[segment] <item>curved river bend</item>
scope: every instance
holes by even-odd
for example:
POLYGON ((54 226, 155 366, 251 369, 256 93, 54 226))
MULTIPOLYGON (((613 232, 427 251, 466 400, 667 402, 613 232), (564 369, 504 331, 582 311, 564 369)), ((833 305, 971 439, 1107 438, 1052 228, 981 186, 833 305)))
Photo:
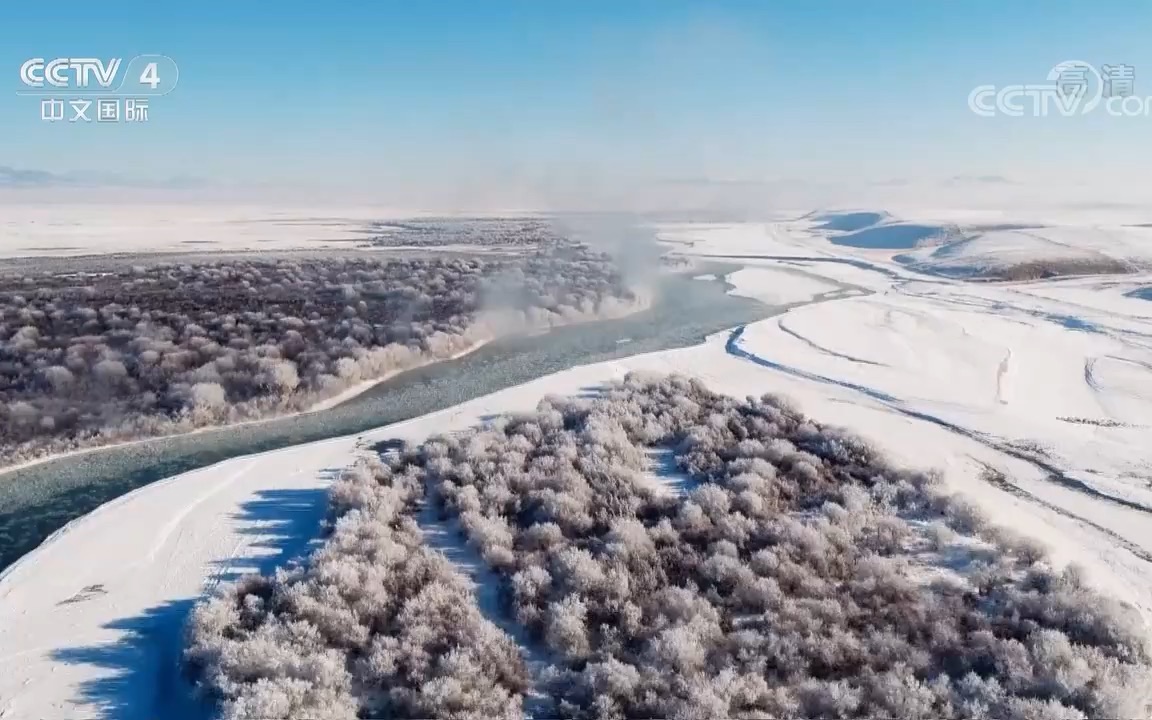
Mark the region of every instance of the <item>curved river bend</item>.
MULTIPOLYGON (((412 418, 572 367, 642 353, 688 346, 701 342, 707 335, 769 316, 780 310, 755 301, 727 295, 728 284, 690 279, 687 275, 662 276, 652 309, 625 318, 561 328, 542 335, 501 339, 461 358, 403 373, 340 405, 327 410, 230 429, 225 428, 131 444, 53 460, 0 475, 0 571, 70 521, 127 492, 160 479, 242 455, 351 434, 412 418)), ((718 277, 739 267, 718 264, 694 270, 692 274, 717 273, 718 277)))

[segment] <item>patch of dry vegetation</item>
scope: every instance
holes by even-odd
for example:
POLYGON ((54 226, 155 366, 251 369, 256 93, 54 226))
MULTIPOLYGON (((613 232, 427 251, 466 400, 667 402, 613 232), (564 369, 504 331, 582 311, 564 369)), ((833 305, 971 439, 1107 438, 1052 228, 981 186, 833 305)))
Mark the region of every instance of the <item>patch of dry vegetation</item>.
POLYGON ((373 233, 369 244, 387 247, 419 247, 430 248, 460 246, 491 248, 495 247, 512 248, 533 248, 561 241, 549 221, 542 219, 507 218, 494 217, 462 219, 456 218, 423 218, 404 221, 392 221, 373 223, 369 229, 373 233))
POLYGON ((1131 262, 1105 257, 1090 259, 1049 259, 1024 262, 1001 266, 993 266, 983 269, 978 277, 1009 281, 1027 281, 1071 276, 1117 274, 1126 274, 1138 271, 1139 267, 1131 262))

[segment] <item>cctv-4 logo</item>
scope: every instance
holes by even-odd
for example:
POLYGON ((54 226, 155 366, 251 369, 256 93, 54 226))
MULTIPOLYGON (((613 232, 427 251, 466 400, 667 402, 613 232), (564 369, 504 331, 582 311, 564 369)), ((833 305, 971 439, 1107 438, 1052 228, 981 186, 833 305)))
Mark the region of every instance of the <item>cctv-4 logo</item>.
POLYGON ((147 95, 152 96, 165 95, 175 87, 179 74, 176 64, 171 58, 161 55, 140 55, 125 64, 122 58, 103 59, 87 57, 80 58, 74 57, 47 59, 40 57, 27 59, 21 66, 19 73, 23 88, 18 94, 33 95, 58 94, 63 90, 76 90, 91 94, 147 95))

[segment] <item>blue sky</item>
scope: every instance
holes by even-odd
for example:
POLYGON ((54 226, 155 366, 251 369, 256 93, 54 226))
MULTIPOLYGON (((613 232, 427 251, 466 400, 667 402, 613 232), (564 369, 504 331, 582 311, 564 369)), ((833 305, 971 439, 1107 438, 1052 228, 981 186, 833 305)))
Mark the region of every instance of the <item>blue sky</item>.
POLYGON ((956 175, 1142 174, 1152 158, 1152 118, 978 118, 967 110, 967 95, 974 85, 1042 82, 1049 67, 1068 59, 1133 65, 1138 95, 1152 95, 1152 2, 806 0, 684 2, 680 0, 477 0, 277 2, 65 2, 46 15, 42 4, 6 4, 0 19, 0 66, 8 67, 14 91, 19 64, 28 57, 169 55, 180 65, 180 84, 172 94, 152 101, 152 117, 145 126, 51 125, 41 121, 36 99, 0 95, 0 165, 62 173, 109 173, 135 177, 193 176, 225 184, 385 188, 428 184, 578 178, 588 182, 785 177, 871 181, 956 175))

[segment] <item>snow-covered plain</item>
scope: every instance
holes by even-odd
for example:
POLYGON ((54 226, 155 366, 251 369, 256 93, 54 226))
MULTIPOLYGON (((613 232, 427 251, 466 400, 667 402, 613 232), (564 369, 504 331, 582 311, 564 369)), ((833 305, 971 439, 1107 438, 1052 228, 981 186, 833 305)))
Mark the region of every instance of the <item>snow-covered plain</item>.
POLYGON ((183 253, 228 250, 352 249, 373 234, 368 223, 384 218, 417 217, 420 213, 367 207, 270 209, 263 206, 208 204, 198 206, 161 204, 136 205, 126 210, 122 204, 14 204, 2 204, 3 218, 0 222, 0 258, 28 256, 72 256, 109 253, 183 253))
MULTIPOLYGON (((678 253, 740 257, 747 268, 728 276, 737 293, 800 305, 780 316, 711 337, 703 345, 579 367, 370 433, 239 458, 144 487, 69 525, 0 577, 0 718, 46 718, 190 716, 196 709, 172 703, 179 690, 176 669, 183 613, 206 589, 237 572, 268 567, 304 549, 323 512, 323 489, 337 470, 351 463, 367 443, 463 429, 488 414, 532 408, 546 393, 577 393, 637 369, 699 376, 715 390, 740 396, 774 391, 789 396, 814 419, 855 429, 907 465, 939 468, 950 486, 974 499, 995 522, 1036 537, 1049 545, 1057 562, 1079 562, 1097 587, 1137 606, 1152 622, 1152 306, 1130 293, 1152 284, 1150 276, 1081 278, 1000 284, 974 283, 916 274, 882 252, 835 245, 807 219, 769 223, 663 227, 661 234, 678 253), (830 293, 833 282, 853 284, 861 294, 830 293)), ((1066 229, 1064 239, 1074 244, 1076 233, 1066 229)))

